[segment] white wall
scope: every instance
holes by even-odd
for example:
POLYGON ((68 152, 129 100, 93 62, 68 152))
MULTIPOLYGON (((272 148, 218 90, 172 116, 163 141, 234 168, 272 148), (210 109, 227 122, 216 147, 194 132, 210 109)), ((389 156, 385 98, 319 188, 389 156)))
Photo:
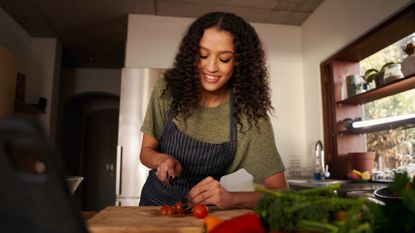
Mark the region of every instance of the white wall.
POLYGON ((31 51, 31 62, 29 67, 29 71, 26 76, 26 94, 25 101, 29 103, 38 103, 39 97, 43 97, 47 99, 47 104, 45 110, 45 114, 37 115, 38 118, 47 131, 51 139, 53 139, 55 135, 55 127, 57 126, 50 123, 55 122, 57 107, 56 93, 54 96, 54 89, 57 90, 60 75, 58 71, 60 68, 60 46, 58 40, 51 38, 32 38, 31 51))
MULTIPOLYGON (((311 155, 314 148, 314 144, 317 139, 323 139, 322 110, 321 94, 320 75, 320 63, 375 26, 409 2, 409 0, 349 0, 345 1, 339 0, 325 0, 318 8, 307 20, 302 26, 303 69, 304 87, 304 103, 306 116, 305 121, 306 145, 305 150, 310 152, 306 155, 311 155)), ((309 156, 302 159, 308 164, 312 165, 312 157, 309 156)))
MULTIPOLYGON (((300 27, 264 24, 257 24, 252 24, 263 41, 268 58, 268 62, 270 70, 272 95, 272 101, 275 108, 275 116, 272 120, 276 137, 276 142, 284 161, 288 162, 288 157, 294 155, 304 155, 305 140, 304 127, 304 116, 302 75, 301 36, 301 32, 300 27)), ((136 67, 167 68, 171 67, 179 44, 186 29, 194 19, 173 17, 165 17, 145 15, 130 15, 129 19, 126 52, 126 67, 136 67)))
POLYGON ((100 92, 111 93, 120 96, 121 74, 121 69, 101 69, 81 68, 78 69, 62 69, 61 88, 61 97, 65 98, 73 95, 88 92, 100 92))
POLYGON ((60 68, 60 44, 56 39, 50 38, 33 38, 23 29, 0 7, 0 46, 4 47, 16 56, 19 64, 18 71, 26 75, 26 92, 25 101, 28 103, 38 103, 39 97, 45 97, 48 101, 46 111, 46 113, 35 117, 42 123, 47 133, 50 133, 50 129, 55 127, 50 127, 51 117, 56 110, 56 108, 52 108, 53 104, 52 98, 54 82, 58 79, 56 70, 60 68))
POLYGON ((146 15, 129 15, 126 50, 125 68, 167 68, 171 67, 175 55, 180 41, 187 27, 193 20, 192 18, 165 17, 146 15))
POLYGON ((278 149, 287 168, 288 168, 290 159, 299 157, 305 154, 304 148, 305 142, 305 134, 304 130, 305 117, 303 101, 303 94, 304 90, 302 74, 301 34, 300 27, 290 26, 252 23, 263 42, 267 56, 267 61, 271 79, 270 85, 272 93, 271 97, 272 103, 275 109, 274 116, 271 118, 278 149))

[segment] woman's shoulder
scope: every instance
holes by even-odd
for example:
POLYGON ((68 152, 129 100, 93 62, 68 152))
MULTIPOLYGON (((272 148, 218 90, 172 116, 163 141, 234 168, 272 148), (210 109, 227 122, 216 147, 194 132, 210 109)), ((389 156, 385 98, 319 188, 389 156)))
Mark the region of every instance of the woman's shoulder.
POLYGON ((242 128, 242 131, 245 131, 249 133, 250 134, 256 135, 259 134, 264 131, 268 131, 268 130, 272 129, 272 126, 270 118, 268 115, 264 117, 258 118, 256 122, 252 119, 247 119, 249 118, 245 115, 242 115, 241 120, 240 118, 242 126, 238 126, 242 128))
POLYGON ((163 92, 165 90, 167 82, 166 84, 166 82, 164 78, 165 77, 160 77, 162 78, 159 78, 156 82, 154 86, 155 90, 159 92, 163 92))

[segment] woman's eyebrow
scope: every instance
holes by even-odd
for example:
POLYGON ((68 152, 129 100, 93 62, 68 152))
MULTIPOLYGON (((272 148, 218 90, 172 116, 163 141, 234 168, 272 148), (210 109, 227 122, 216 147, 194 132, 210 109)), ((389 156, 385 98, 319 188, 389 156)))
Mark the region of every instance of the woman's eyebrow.
MULTIPOLYGON (((228 53, 234 54, 234 52, 230 50, 226 50, 218 52, 221 54, 228 53)), ((209 51, 211 50, 202 46, 200 46, 200 48, 205 50, 209 51)))

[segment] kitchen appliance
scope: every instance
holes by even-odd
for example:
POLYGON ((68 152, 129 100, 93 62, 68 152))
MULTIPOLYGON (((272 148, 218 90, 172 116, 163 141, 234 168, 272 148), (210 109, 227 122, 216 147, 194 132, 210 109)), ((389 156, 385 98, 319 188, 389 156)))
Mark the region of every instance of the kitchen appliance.
POLYGON ((139 202, 141 190, 146 180, 148 173, 148 168, 140 163, 139 154, 141 146, 142 134, 140 130, 144 118, 151 93, 156 82, 162 75, 165 69, 143 68, 122 68, 121 88, 119 120, 116 171, 116 200, 115 205, 120 206, 137 206, 139 202))

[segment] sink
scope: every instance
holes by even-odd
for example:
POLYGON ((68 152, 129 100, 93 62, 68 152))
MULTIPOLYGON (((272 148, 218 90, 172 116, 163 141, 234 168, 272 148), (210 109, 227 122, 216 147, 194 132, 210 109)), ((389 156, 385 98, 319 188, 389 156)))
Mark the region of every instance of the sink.
POLYGON ((288 179, 288 182, 291 188, 296 189, 313 188, 318 187, 327 186, 331 184, 340 184, 340 185, 348 183, 350 181, 344 180, 339 180, 329 179, 323 180, 305 179, 288 179))

